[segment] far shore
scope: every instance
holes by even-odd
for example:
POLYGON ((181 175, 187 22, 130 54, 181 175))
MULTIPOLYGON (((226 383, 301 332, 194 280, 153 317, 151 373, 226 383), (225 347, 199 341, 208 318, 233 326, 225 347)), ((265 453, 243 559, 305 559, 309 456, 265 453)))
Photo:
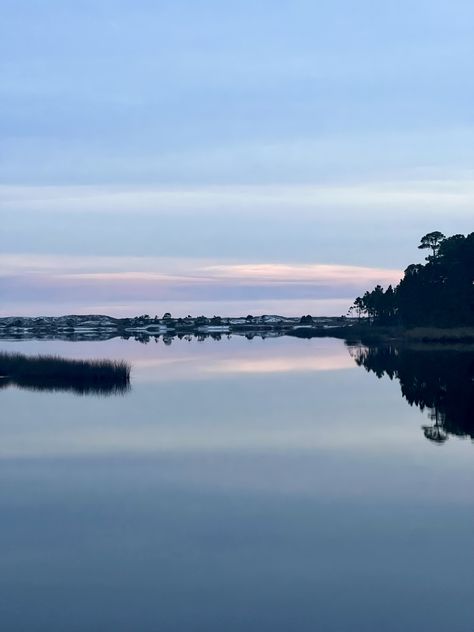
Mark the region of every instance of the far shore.
POLYGON ((288 334, 301 338, 324 337, 329 336, 350 341, 359 340, 366 343, 389 342, 407 343, 411 342, 416 343, 474 344, 474 327, 449 327, 445 328, 433 327, 419 327, 411 328, 374 326, 367 323, 360 323, 331 329, 331 331, 327 331, 310 328, 304 329, 298 329, 288 334))
POLYGON ((168 313, 161 318, 146 315, 129 318, 116 318, 103 315, 71 315, 56 317, 0 317, 0 339, 19 340, 25 339, 102 340, 114 338, 134 338, 140 341, 153 337, 169 338, 190 336, 219 338, 223 336, 234 335, 270 337, 289 336, 301 338, 328 337, 343 339, 349 342, 376 343, 392 342, 397 343, 410 342, 417 343, 474 344, 474 327, 435 328, 431 327, 404 328, 372 325, 368 320, 345 317, 316 317, 308 315, 301 317, 288 317, 275 315, 247 316, 229 318, 217 316, 210 317, 200 316, 196 317, 174 318, 168 313))

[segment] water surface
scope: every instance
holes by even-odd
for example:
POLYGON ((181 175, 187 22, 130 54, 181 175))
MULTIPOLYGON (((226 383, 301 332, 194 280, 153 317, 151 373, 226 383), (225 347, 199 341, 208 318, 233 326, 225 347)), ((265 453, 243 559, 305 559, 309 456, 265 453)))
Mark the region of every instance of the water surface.
MULTIPOLYGON (((434 424, 426 407, 406 397, 406 385, 420 382, 420 373, 405 381, 404 399, 398 378, 379 355, 358 364, 362 354, 333 339, 300 340, 288 338, 247 340, 236 337, 228 340, 153 342, 148 344, 119 340, 100 342, 2 342, 1 350, 55 354, 65 357, 125 359, 133 363, 131 391, 108 397, 7 387, 0 390, 1 550, 0 621, 7 631, 200 631, 415 631, 472 632, 474 611, 472 603, 473 447, 465 427, 443 426, 443 442, 428 439, 424 428, 434 424)), ((466 356, 449 358, 453 370, 466 364, 466 356)))

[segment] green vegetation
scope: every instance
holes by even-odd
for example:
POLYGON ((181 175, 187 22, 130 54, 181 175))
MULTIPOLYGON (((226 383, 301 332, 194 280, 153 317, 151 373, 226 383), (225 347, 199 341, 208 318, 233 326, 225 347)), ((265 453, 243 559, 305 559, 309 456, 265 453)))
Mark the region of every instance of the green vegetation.
POLYGON ((427 256, 425 264, 411 264, 405 271, 403 278, 397 287, 390 286, 385 290, 379 285, 361 297, 356 298, 350 312, 360 317, 367 317, 371 324, 381 326, 453 328, 458 327, 474 327, 474 234, 446 237, 438 230, 422 237, 419 249, 431 249, 431 254, 427 256))

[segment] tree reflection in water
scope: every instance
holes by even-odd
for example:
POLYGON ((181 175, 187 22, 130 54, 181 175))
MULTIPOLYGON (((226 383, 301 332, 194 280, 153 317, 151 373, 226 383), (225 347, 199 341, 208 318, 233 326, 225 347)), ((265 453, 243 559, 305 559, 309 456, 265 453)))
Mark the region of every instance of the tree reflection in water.
POLYGON ((432 424, 422 426, 425 438, 437 443, 444 443, 450 434, 460 436, 474 438, 474 349, 470 347, 453 348, 397 346, 391 345, 369 346, 350 344, 348 348, 357 365, 362 366, 368 371, 374 373, 380 378, 386 375, 391 379, 397 379, 400 384, 403 397, 412 405, 419 407, 423 412, 426 408, 432 424))

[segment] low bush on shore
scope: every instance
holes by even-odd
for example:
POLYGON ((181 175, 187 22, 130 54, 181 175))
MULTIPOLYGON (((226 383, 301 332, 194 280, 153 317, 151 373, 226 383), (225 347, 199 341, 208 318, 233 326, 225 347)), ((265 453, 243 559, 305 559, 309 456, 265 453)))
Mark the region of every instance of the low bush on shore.
POLYGON ((406 331, 405 337, 409 339, 426 342, 449 342, 470 343, 474 343, 474 327, 443 328, 424 327, 414 328, 406 331))

